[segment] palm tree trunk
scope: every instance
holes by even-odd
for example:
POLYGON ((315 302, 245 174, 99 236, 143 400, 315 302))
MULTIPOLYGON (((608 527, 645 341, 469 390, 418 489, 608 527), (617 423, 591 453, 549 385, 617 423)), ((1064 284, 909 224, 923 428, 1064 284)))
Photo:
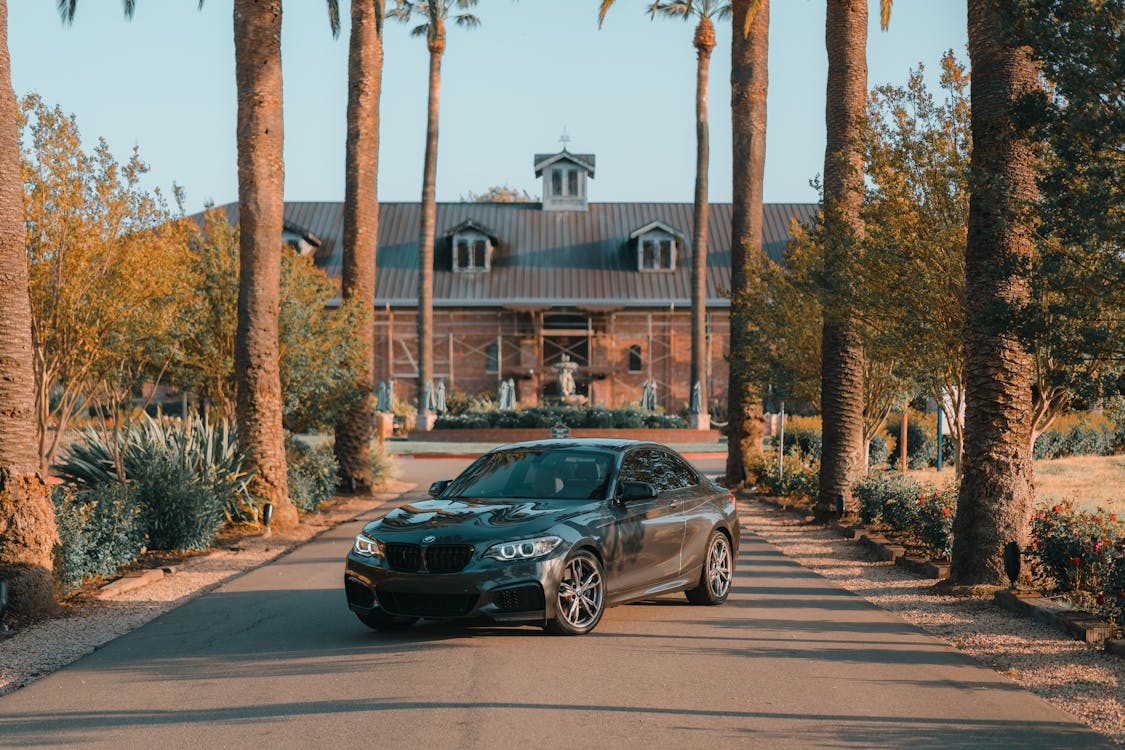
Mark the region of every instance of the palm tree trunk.
POLYGON ((255 472, 251 491, 274 507, 273 524, 281 529, 297 524, 297 510, 288 497, 279 370, 278 324, 283 223, 283 192, 284 182, 281 51, 281 0, 235 0, 233 11, 238 103, 237 120, 240 233, 240 270, 235 358, 239 439, 255 472))
POLYGON ((7 41, 7 0, 0 0, 0 176, 0 298, 0 579, 9 584, 12 613, 31 616, 55 608, 51 553, 58 539, 53 508, 47 487, 38 471, 38 457, 28 261, 26 251, 16 101, 11 82, 10 58, 7 41))
POLYGON ((822 518, 836 513, 838 499, 842 497, 847 508, 852 509, 851 486, 863 461, 864 353, 853 306, 852 274, 864 228, 860 212, 864 192, 862 147, 860 143, 859 123, 865 109, 867 92, 866 41, 867 31, 867 0, 827 0, 826 43, 829 64, 827 84, 826 123, 827 137, 824 172, 825 277, 831 286, 825 297, 822 345, 821 398, 823 444, 816 513, 822 518))
POLYGON ((972 169, 977 178, 971 194, 966 252, 965 347, 966 408, 963 441, 963 471, 954 526, 954 542, 950 582, 957 585, 1004 585, 1003 546, 1011 540, 1025 546, 1029 537, 1033 498, 1031 433, 1033 428, 1032 361, 1015 334, 1015 322, 1029 298, 1029 281, 1024 270, 1034 250, 1033 223, 1024 212, 1037 198, 1035 154, 1031 142, 1012 127, 1011 112, 1018 98, 1039 88, 1039 79, 1027 47, 1018 47, 1001 40, 1004 21, 999 0, 970 0, 968 7, 968 35, 972 74, 972 169))
POLYGON ((369 494, 373 488, 372 465, 370 451, 374 413, 372 400, 375 381, 373 308, 374 304, 376 256, 379 224, 377 189, 379 134, 379 105, 383 59, 382 30, 384 5, 382 0, 352 0, 349 52, 349 95, 348 99, 343 247, 342 291, 345 299, 359 298, 364 304, 367 316, 358 331, 365 370, 358 385, 363 395, 335 428, 335 452, 340 468, 339 477, 343 486, 351 491, 369 494))
POLYGON ((418 423, 421 429, 429 429, 429 413, 423 398, 426 384, 433 379, 433 264, 436 216, 435 192, 441 59, 444 51, 445 41, 442 19, 436 19, 436 28, 429 42, 430 57, 428 111, 420 225, 418 308, 417 321, 418 356, 418 423))
POLYGON ((707 378, 708 350, 706 335, 706 312, 708 209, 707 185, 709 161, 709 136, 707 102, 709 63, 715 40, 713 25, 708 17, 702 17, 697 27, 693 42, 697 52, 696 123, 697 144, 692 249, 692 290, 690 387, 696 383, 700 384, 703 414, 708 411, 709 393, 707 378))
POLYGON ((768 0, 761 0, 748 35, 744 34, 746 15, 750 5, 749 0, 733 2, 731 88, 732 106, 733 190, 731 254, 731 309, 726 481, 732 486, 742 481, 747 458, 761 453, 763 430, 761 395, 747 376, 747 342, 756 332, 750 330, 750 312, 746 295, 749 278, 758 264, 762 262, 763 184, 765 154, 769 4, 768 0))

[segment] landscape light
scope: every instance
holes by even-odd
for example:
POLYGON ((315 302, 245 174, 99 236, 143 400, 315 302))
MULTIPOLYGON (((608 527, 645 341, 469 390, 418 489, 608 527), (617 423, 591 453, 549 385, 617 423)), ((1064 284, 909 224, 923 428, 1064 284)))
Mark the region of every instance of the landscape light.
POLYGON ((264 533, 270 533, 270 523, 272 519, 273 509, 272 503, 264 503, 261 509, 261 518, 264 529, 264 533))
POLYGON ((1019 544, 1014 541, 1009 541, 1004 548, 1004 565, 1006 574, 1009 579, 1011 590, 1016 590, 1021 568, 1021 552, 1019 544))

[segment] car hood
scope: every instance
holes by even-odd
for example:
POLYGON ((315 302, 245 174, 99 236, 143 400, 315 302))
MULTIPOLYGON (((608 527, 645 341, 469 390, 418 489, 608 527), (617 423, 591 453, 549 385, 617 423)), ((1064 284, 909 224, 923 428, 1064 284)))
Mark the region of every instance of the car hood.
POLYGON ((415 541, 415 537, 434 535, 439 542, 469 542, 510 539, 520 535, 542 532, 557 524, 589 512, 602 501, 557 501, 456 498, 452 499, 429 499, 402 506, 368 525, 365 530, 383 539, 398 541, 415 541))

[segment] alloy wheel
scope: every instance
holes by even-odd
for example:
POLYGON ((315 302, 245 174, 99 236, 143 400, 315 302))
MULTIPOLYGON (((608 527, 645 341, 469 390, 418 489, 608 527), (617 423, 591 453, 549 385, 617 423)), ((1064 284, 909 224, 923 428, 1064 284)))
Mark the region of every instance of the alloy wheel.
POLYGON ((595 562, 587 555, 580 555, 568 562, 558 588, 558 614, 574 630, 583 631, 594 626, 600 617, 604 603, 604 588, 601 574, 595 562))

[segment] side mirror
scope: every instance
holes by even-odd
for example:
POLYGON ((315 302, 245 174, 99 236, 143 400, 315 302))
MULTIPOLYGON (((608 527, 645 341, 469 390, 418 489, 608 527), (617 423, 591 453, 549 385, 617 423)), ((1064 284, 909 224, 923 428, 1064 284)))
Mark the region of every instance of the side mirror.
POLYGON ((429 489, 429 495, 432 497, 436 497, 444 492, 447 487, 451 484, 452 480, 439 480, 432 484, 429 489))
POLYGON ((652 499, 658 496, 657 490, 652 484, 645 482, 628 481, 623 482, 618 493, 618 499, 622 502, 638 501, 652 499))

